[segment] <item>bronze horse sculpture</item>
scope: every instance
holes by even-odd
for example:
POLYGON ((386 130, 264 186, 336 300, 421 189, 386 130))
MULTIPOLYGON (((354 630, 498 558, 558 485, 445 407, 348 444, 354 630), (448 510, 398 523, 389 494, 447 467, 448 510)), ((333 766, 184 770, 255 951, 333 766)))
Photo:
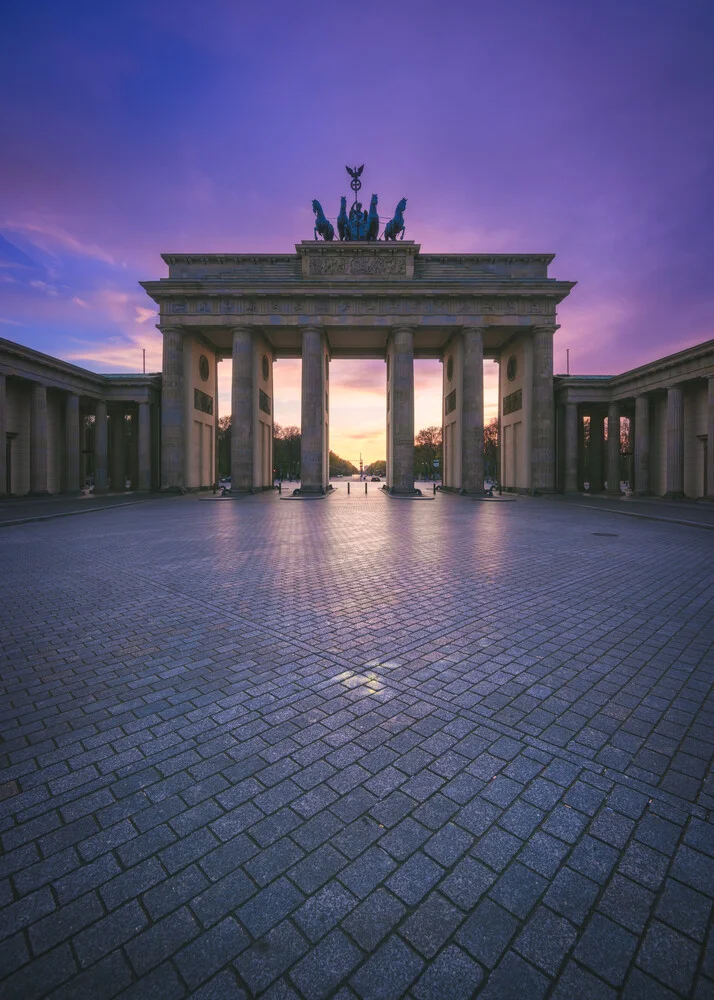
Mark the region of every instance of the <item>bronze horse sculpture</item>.
POLYGON ((377 241, 379 232, 379 217, 377 211, 378 196, 374 193, 371 198, 367 221, 367 228, 366 239, 369 241, 377 241))
POLYGON ((337 218, 337 224, 339 239, 341 242, 348 238, 348 219, 346 207, 346 197, 342 195, 341 200, 340 212, 337 218))
POLYGON ((334 228, 324 214, 322 207, 318 200, 312 200, 312 207, 314 214, 315 212, 316 220, 314 230, 314 237, 316 241, 319 233, 322 237, 324 241, 332 241, 334 238, 334 228))
POLYGON ((405 228, 403 214, 407 204, 407 199, 403 197, 398 204, 393 218, 387 223, 384 233, 384 239, 394 241, 397 239, 397 235, 401 233, 399 239, 404 239, 405 228))

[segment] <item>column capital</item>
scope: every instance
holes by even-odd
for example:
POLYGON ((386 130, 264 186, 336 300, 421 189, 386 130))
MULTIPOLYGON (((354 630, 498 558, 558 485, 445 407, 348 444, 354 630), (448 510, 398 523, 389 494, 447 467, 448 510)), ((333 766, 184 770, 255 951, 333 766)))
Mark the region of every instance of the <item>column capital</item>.
POLYGON ((236 324, 229 328, 231 334, 240 333, 245 333, 253 335, 255 329, 251 326, 246 324, 236 324))
POLYGON ((560 324, 550 323, 544 323, 540 324, 533 324, 532 329, 535 334, 554 334, 560 328, 560 324))
POLYGON ((300 324, 299 329, 301 334, 309 332, 315 332, 321 335, 324 331, 324 327, 320 324, 316 323, 309 323, 307 324, 300 324))
POLYGON ((182 335, 187 332, 187 328, 182 324, 175 324, 172 323, 168 324, 156 324, 156 328, 163 334, 172 333, 182 335))
POLYGON ((470 324, 464 324, 461 328, 462 334, 467 332, 471 332, 480 333, 482 336, 485 332, 488 325, 484 324, 468 323, 470 324))

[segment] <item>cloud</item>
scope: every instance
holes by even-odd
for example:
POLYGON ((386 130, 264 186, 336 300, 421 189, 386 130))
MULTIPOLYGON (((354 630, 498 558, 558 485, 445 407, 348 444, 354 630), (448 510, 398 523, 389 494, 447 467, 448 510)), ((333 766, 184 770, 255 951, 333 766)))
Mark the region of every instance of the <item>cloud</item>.
POLYGON ((151 319, 155 319, 158 314, 156 308, 148 308, 137 306, 134 307, 136 313, 135 322, 141 325, 151 319))
POLYGON ((86 301, 77 296, 73 296, 71 301, 75 304, 83 308, 88 309, 90 305, 86 301))
POLYGON ((83 242, 61 226, 44 221, 40 222, 15 220, 6 220, 3 225, 6 229, 23 235, 35 245, 46 252, 53 253, 59 247, 73 254, 98 260, 111 265, 115 264, 114 258, 96 244, 83 242))
POLYGON ((0 317, 0 324, 4 324, 18 327, 22 327, 26 325, 26 324, 13 320, 5 318, 0 317))

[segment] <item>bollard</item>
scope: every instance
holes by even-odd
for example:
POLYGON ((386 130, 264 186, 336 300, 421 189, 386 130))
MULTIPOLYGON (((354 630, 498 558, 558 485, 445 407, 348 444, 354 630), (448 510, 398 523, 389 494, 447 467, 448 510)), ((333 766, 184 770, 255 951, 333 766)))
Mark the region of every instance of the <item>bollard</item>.
POLYGON ((347 486, 348 496, 350 493, 350 481, 349 483, 348 481, 347 486))
POLYGON ((278 487, 278 491, 280 495, 282 492, 282 481, 279 481, 278 487))
POLYGON ((436 493, 436 484, 434 481, 433 488, 433 492, 435 496, 436 493))
POLYGON ((367 482, 365 482, 365 495, 367 495, 367 486, 368 486, 367 482))

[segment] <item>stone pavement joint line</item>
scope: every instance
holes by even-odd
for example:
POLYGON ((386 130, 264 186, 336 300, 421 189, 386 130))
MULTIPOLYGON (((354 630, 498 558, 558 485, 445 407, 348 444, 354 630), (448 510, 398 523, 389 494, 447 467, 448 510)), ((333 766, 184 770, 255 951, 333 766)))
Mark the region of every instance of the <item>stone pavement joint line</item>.
POLYGON ((613 531, 609 511, 536 501, 499 505, 458 503, 386 504, 381 497, 337 497, 331 505, 283 504, 261 495, 237 505, 155 501, 105 511, 105 517, 24 524, 0 537, 2 627, 0 725, 0 995, 4 998, 153 997, 382 998, 703 998, 714 994, 714 832, 713 559, 694 527, 627 518, 613 531))

